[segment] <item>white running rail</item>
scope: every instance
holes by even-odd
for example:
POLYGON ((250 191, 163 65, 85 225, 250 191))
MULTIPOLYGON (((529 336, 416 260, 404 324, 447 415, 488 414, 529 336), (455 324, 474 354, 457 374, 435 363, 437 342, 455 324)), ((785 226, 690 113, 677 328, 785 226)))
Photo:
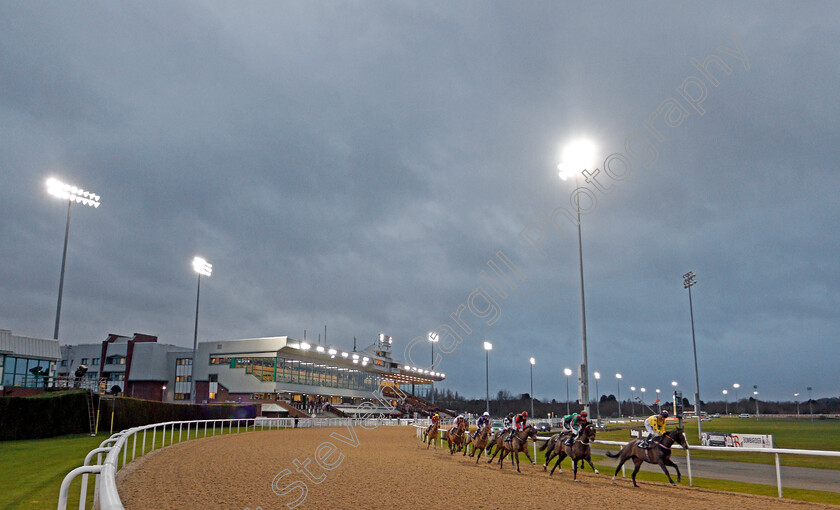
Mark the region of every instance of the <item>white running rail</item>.
POLYGON ((79 501, 79 510, 86 510, 89 474, 95 474, 94 495, 94 507, 103 510, 124 510, 116 485, 116 473, 129 462, 154 450, 189 440, 211 436, 285 428, 343 427, 360 425, 371 428, 378 426, 405 426, 424 421, 411 419, 359 418, 259 418, 221 419, 165 422, 127 429, 113 435, 87 454, 83 465, 67 474, 61 484, 57 509, 66 510, 71 482, 78 476, 82 476, 79 501), (90 463, 96 455, 96 464, 90 463))
MULTIPOLYGON (((727 453, 751 453, 774 454, 775 458, 776 481, 779 499, 783 497, 783 489, 781 475, 780 454, 821 456, 828 457, 840 457, 840 451, 816 450, 791 449, 779 448, 734 448, 703 446, 695 446, 689 445, 690 449, 685 451, 688 475, 689 479, 689 485, 692 486, 691 457, 690 453, 692 450, 720 452, 727 453)), ((599 444, 623 446, 629 442, 596 440, 594 442, 599 444)), ((425 426, 415 424, 418 439, 420 439, 425 426)), ((550 436, 537 436, 537 441, 546 441, 550 439, 550 436)), ((443 444, 443 438, 441 433, 440 442, 441 448, 443 444)), ((676 444, 672 446, 682 449, 680 445, 676 444)))

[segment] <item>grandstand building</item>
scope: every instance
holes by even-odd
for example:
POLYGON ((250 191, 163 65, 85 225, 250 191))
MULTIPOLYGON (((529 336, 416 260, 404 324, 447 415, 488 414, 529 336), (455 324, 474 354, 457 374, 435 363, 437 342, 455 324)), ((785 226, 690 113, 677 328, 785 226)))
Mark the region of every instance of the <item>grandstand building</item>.
POLYGON ((342 350, 326 345, 315 345, 286 336, 199 343, 192 371, 186 368, 193 361, 187 357, 175 361, 182 373, 172 383, 172 391, 167 393, 167 400, 189 401, 189 377, 195 372, 197 401, 202 402, 248 401, 275 402, 281 415, 288 406, 310 413, 322 410, 327 406, 349 414, 353 413, 353 405, 371 398, 374 391, 382 387, 398 387, 404 392, 412 395, 425 394, 433 382, 443 381, 445 374, 402 364, 391 357, 392 338, 381 334, 378 341, 361 351, 342 350))
MULTIPOLYGON (((131 337, 110 334, 102 343, 62 346, 58 375, 71 377, 80 365, 87 366, 87 379, 103 381, 105 389, 131 397, 189 404, 195 376, 196 403, 257 402, 262 403, 262 414, 268 416, 302 416, 325 413, 351 416, 369 411, 357 408, 359 403, 372 400, 374 392, 382 387, 393 389, 385 394, 395 398, 399 392, 418 397, 427 395, 432 384, 444 380, 445 374, 400 363, 391 357, 392 338, 382 334, 372 345, 358 351, 338 349, 327 345, 313 344, 286 336, 204 342, 198 344, 194 360, 192 349, 157 342, 157 337, 136 333, 131 337)), ((411 404, 402 403, 402 413, 428 412, 427 402, 413 397, 411 404)))

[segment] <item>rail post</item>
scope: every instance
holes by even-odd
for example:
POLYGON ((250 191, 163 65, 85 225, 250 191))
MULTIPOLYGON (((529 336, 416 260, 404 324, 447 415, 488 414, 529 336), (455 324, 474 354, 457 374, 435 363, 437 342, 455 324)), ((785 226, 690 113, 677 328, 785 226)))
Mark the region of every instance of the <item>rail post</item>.
POLYGON ((777 481, 778 497, 781 498, 783 497, 783 491, 781 478, 780 461, 779 453, 775 453, 776 481, 777 481))
POLYGON ((690 450, 687 449, 685 450, 686 454, 686 458, 687 466, 689 481, 689 486, 693 486, 692 477, 691 463, 690 454, 690 450))

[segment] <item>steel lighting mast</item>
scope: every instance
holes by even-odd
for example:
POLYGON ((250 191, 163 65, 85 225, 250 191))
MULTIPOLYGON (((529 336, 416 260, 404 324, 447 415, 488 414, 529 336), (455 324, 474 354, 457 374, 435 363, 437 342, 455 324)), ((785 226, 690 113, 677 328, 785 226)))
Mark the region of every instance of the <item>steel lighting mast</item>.
POLYGON ((692 271, 683 275, 684 281, 684 288, 688 289, 690 305, 691 324, 693 349, 694 355, 695 377, 696 384, 695 403, 695 414, 697 415, 698 427, 698 433, 702 438, 702 430, 701 409, 699 389, 699 378, 697 356, 694 324, 693 317, 693 306, 691 294, 691 287, 696 284, 696 274, 692 271))
POLYGON ((202 275, 209 277, 212 272, 212 266, 204 259, 200 257, 195 257, 192 262, 193 268, 198 275, 198 280, 196 306, 193 353, 191 377, 191 393, 190 398, 192 403, 197 402, 196 395, 196 370, 197 334, 199 315, 200 283, 202 275))
MULTIPOLYGON (((585 304, 583 259, 582 248, 581 219, 580 201, 576 200, 578 240, 581 306, 582 347, 582 363, 580 367, 581 399, 585 411, 589 414, 590 408, 589 398, 587 340, 585 304)), ((558 165, 559 177, 565 181, 574 173, 576 189, 578 188, 577 184, 578 176, 581 172, 585 172, 594 159, 595 147, 592 142, 585 140, 579 140, 567 146, 563 151, 562 157, 563 162, 558 165)))
POLYGON ((74 202, 93 207, 98 208, 100 204, 100 196, 96 194, 62 182, 54 178, 48 178, 46 184, 48 193, 60 199, 68 200, 67 216, 62 258, 57 306, 54 330, 54 339, 58 340, 60 317, 67 251, 70 222, 70 215, 72 203, 74 202))

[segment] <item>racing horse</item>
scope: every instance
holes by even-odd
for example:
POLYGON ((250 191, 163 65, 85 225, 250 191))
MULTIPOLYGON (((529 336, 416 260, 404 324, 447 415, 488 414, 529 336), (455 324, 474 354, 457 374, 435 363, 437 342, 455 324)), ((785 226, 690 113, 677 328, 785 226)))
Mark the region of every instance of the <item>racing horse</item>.
POLYGON ((478 456, 476 461, 476 465, 489 442, 491 428, 489 424, 479 431, 474 439, 471 434, 467 436, 464 446, 464 455, 466 455, 468 445, 472 442, 473 448, 470 457, 474 457, 476 452, 478 449, 478 456))
POLYGON ((632 475, 634 487, 638 487, 636 480, 636 475, 643 462, 658 464, 666 475, 671 485, 676 485, 672 479, 666 466, 675 468, 677 475, 677 483, 682 478, 677 464, 670 460, 672 444, 677 443, 688 451, 689 447, 682 426, 667 432, 657 440, 651 443, 648 448, 642 448, 638 446, 641 440, 634 440, 622 447, 618 453, 607 452, 607 456, 620 459, 611 483, 615 484, 616 475, 623 464, 628 460, 632 459, 635 465, 632 475))
POLYGON ((461 451, 461 449, 464 445, 464 438, 467 427, 467 420, 461 420, 456 428, 454 427, 446 431, 446 439, 448 443, 451 455, 457 451, 461 451))
POLYGON ((436 449, 438 437, 439 437, 439 421, 429 426, 431 427, 426 434, 424 442, 428 442, 427 449, 428 450, 430 446, 434 443, 436 449))
MULTIPOLYGON (((571 458, 573 462, 573 466, 574 480, 577 481, 576 476, 579 460, 582 468, 584 459, 588 463, 595 473, 599 473, 592 463, 591 458, 591 443, 595 440, 596 432, 595 427, 591 424, 587 424, 571 446, 566 445, 563 441, 557 441, 554 450, 547 452, 545 470, 553 454, 558 457, 556 462, 549 475, 553 475, 554 470, 558 468, 563 460, 567 457, 571 458)), ((560 472, 563 472, 561 467, 560 472)))
POLYGON ((499 452, 503 454, 499 457, 500 470, 503 466, 503 459, 510 453, 512 460, 512 465, 515 461, 517 472, 521 472, 519 462, 519 453, 523 451, 530 462, 534 463, 527 451, 527 443, 528 439, 536 440, 537 432, 535 428, 529 424, 522 430, 514 433, 510 441, 506 441, 504 436, 500 435, 496 441, 497 448, 487 463, 491 463, 499 452))

